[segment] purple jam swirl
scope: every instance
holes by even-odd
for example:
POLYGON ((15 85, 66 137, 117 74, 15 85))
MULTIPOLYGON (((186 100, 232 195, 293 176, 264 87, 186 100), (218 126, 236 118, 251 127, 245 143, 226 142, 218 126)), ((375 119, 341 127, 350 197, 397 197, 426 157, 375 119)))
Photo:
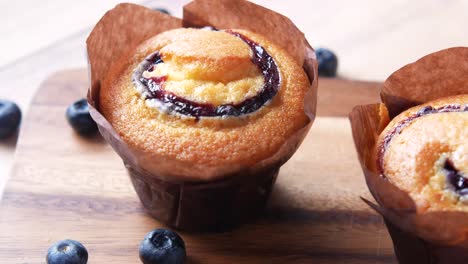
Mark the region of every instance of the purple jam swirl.
POLYGON ((202 117, 229 116, 238 116, 251 113, 259 109, 276 95, 280 86, 280 76, 278 68, 274 60, 263 47, 239 33, 230 31, 225 31, 243 40, 251 49, 253 53, 252 62, 259 67, 264 78, 264 84, 259 93, 252 97, 248 98, 241 102, 236 104, 224 104, 216 106, 208 103, 200 103, 192 101, 177 95, 171 92, 164 90, 164 84, 167 79, 167 76, 146 79, 142 75, 144 71, 153 71, 154 64, 164 63, 160 53, 156 52, 150 55, 138 66, 133 75, 133 81, 137 87, 141 89, 146 99, 156 99, 167 109, 183 115, 192 116, 197 118, 202 117))
POLYGON ((396 126, 387 133, 383 139, 382 143, 378 147, 378 156, 377 163, 378 169, 382 177, 385 177, 384 170, 384 164, 383 157, 387 148, 394 136, 400 134, 403 130, 407 126, 416 119, 426 115, 433 114, 453 112, 468 112, 468 105, 463 106, 459 104, 450 104, 439 108, 435 108, 431 106, 426 106, 424 107, 416 113, 399 122, 396 126))

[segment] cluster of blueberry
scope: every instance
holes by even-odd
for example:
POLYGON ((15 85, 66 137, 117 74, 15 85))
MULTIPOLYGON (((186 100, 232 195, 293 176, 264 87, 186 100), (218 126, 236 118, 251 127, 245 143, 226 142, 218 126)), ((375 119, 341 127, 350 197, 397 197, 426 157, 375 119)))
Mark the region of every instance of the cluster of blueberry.
MULTIPOLYGON (((145 264, 180 264, 185 263, 186 255, 185 244, 182 238, 175 232, 165 229, 156 229, 146 234, 146 235, 140 245, 139 252, 140 260, 145 264)), ((88 261, 88 253, 86 248, 78 241, 68 239, 59 241, 52 245, 48 250, 46 259, 48 264, 86 264, 88 261)))

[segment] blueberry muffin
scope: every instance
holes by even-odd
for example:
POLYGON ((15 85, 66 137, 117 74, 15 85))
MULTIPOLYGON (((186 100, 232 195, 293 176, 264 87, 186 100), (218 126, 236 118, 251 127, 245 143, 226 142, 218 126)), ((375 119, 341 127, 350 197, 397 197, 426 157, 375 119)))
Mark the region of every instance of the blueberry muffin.
POLYGON ((100 111, 125 142, 143 158, 140 166, 150 173, 157 173, 159 177, 169 180, 196 181, 211 181, 223 178, 233 173, 250 168, 275 154, 289 137, 307 125, 309 120, 304 111, 304 97, 310 86, 309 80, 301 65, 297 64, 287 53, 264 37, 245 30, 228 30, 181 28, 168 31, 151 38, 140 45, 130 54, 110 67, 109 73, 102 83, 99 98, 100 111), (175 176, 172 171, 175 163, 180 172, 175 176))
MULTIPOLYGON (((401 113, 391 120, 378 137, 375 147, 373 166, 369 166, 370 170, 366 172, 366 178, 370 189, 379 204, 378 211, 382 214, 393 241, 395 253, 400 263, 465 263, 468 256, 466 249, 466 239, 468 235, 466 227, 466 215, 468 208, 468 93, 434 100, 411 108, 401 113)), ((383 110, 381 119, 386 120, 389 114, 383 110)))
POLYGON ((354 141, 369 190, 377 203, 362 199, 382 217, 392 240, 395 254, 399 263, 404 264, 420 263, 425 264, 458 264, 467 263, 468 255, 468 114, 468 47, 453 47, 429 54, 410 64, 406 65, 389 76, 383 85, 380 94, 383 103, 357 106, 353 110, 350 115, 354 141))
POLYGON ((153 217, 176 228, 188 230, 222 230, 250 220, 263 209, 270 194, 281 165, 291 157, 310 128, 315 110, 316 63, 312 49, 305 49, 306 66, 300 65, 285 51, 264 37, 246 30, 220 30, 209 27, 203 29, 183 28, 169 30, 147 39, 109 67, 108 72, 100 83, 97 108, 110 126, 103 129, 105 137, 123 158, 133 185, 143 205, 153 217), (114 136, 106 136, 111 129, 114 136))
POLYGON ((418 213, 441 211, 468 211, 468 95, 461 95, 436 100, 414 107, 403 112, 392 120, 379 136, 377 147, 377 167, 382 176, 409 195, 415 202, 416 209, 418 213))

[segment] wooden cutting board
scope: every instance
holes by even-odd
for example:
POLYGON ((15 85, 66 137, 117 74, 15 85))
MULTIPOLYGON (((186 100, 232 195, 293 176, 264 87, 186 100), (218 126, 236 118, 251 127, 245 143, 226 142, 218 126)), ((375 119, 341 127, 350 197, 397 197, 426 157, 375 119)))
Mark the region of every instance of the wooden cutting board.
MULTIPOLYGON (((85 96, 87 85, 87 75, 85 70, 74 70, 57 73, 44 82, 35 97, 23 123, 18 143, 14 166, 0 206, 0 263, 44 263, 47 249, 55 240, 71 238, 81 241, 89 250, 91 264, 112 263, 138 263, 138 246, 145 233, 162 225, 145 214, 131 185, 121 160, 99 136, 88 139, 76 135, 65 121, 65 109, 72 102, 85 96)), ((395 263, 391 242, 381 218, 360 200, 360 196, 370 198, 355 152, 347 115, 354 105, 378 102, 378 83, 359 82, 336 79, 319 79, 319 90, 318 117, 301 147, 288 163, 282 168, 264 216, 230 232, 218 233, 181 233, 186 242, 189 264, 211 263, 395 263)))

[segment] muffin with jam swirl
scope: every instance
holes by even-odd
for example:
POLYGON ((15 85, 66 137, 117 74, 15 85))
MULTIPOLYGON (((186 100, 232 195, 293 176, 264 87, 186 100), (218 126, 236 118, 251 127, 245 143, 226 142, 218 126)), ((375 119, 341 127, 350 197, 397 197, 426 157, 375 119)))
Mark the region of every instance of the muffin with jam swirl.
POLYGON ((240 222, 259 211, 265 203, 276 178, 279 168, 295 151, 312 123, 304 105, 306 95, 312 87, 305 70, 286 52, 262 36, 245 30, 220 30, 209 28, 180 28, 167 31, 148 39, 141 44, 128 56, 111 67, 100 87, 99 108, 102 114, 132 151, 138 155, 138 164, 128 166, 132 181, 142 202, 153 216, 173 226, 185 229, 212 229, 230 222, 240 222))
POLYGON ((129 62, 122 68, 111 70, 100 91, 100 110, 125 142, 147 155, 148 163, 142 166, 150 171, 155 164, 161 172, 160 160, 177 160, 188 168, 188 173, 170 177, 171 179, 212 180, 237 170, 248 167, 272 155, 297 130, 304 127, 308 120, 304 112, 304 96, 310 84, 303 69, 298 65, 282 50, 260 36, 244 30, 221 30, 184 28, 168 31, 148 40, 139 46, 129 62))
POLYGON ((358 106, 354 108, 350 115, 354 140, 367 185, 376 203, 363 198, 366 203, 382 216, 393 243, 393 248, 399 264, 465 264, 468 259, 468 103, 468 47, 453 47, 429 54, 399 69, 390 75, 384 83, 380 92, 382 103, 358 106))
POLYGON ((468 94, 435 100, 406 110, 392 120, 380 135, 377 144, 377 170, 383 177, 402 190, 408 193, 414 202, 418 213, 424 213, 448 211, 459 211, 468 212, 468 94))

